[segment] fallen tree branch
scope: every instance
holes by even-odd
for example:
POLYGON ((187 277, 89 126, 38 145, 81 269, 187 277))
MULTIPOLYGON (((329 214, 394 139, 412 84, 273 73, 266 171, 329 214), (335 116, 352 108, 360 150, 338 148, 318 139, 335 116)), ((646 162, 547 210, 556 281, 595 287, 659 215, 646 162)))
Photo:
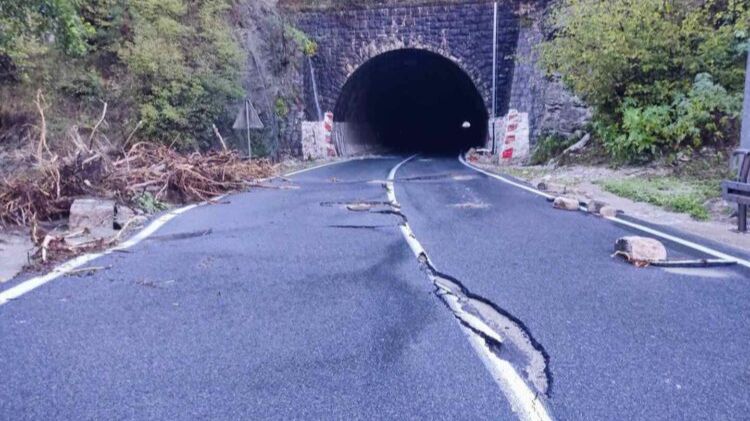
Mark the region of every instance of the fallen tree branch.
POLYGON ((97 122, 93 128, 88 140, 88 146, 89 150, 93 150, 93 140, 96 133, 99 127, 102 123, 104 120, 106 116, 108 106, 107 102, 103 102, 103 107, 100 119, 97 122))
POLYGON ((123 144, 127 147, 135 134, 142 125, 143 124, 143 120, 140 120, 136 125, 136 126, 129 135, 123 144))
POLYGON ((44 105, 45 100, 41 89, 38 89, 34 103, 40 116, 40 133, 39 138, 36 149, 36 156, 37 162, 42 163, 43 161, 43 155, 44 151, 48 149, 46 137, 47 126, 44 111, 45 106, 44 105))
POLYGON ((222 136, 219 131, 215 124, 212 124, 212 126, 213 130, 219 141, 222 147, 223 151, 227 151, 228 149, 223 137, 222 136))

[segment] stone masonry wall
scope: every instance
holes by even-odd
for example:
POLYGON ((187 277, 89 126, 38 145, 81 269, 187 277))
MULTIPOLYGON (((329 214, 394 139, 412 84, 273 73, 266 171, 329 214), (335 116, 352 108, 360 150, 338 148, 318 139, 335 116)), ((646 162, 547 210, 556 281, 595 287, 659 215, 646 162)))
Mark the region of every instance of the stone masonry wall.
MULTIPOLYGON (((414 48, 427 50, 443 55, 458 64, 474 81, 485 101, 487 108, 491 110, 492 86, 492 62, 493 2, 475 0, 457 4, 375 7, 362 9, 311 11, 301 12, 295 17, 296 25, 319 44, 319 53, 312 59, 316 72, 321 108, 333 111, 341 89, 354 71, 369 59, 386 52, 404 48, 414 48)), ((513 59, 518 33, 518 24, 513 1, 501 1, 499 10, 497 101, 499 114, 506 113, 514 64, 513 59)), ((307 116, 314 119, 317 112, 311 99, 312 95, 307 95, 307 116)), ((306 90, 310 93, 311 79, 306 74, 306 90)))
POLYGON ((567 137, 573 137, 591 120, 591 110, 580 100, 565 89, 558 77, 547 77, 539 67, 539 55, 536 48, 544 39, 544 21, 546 9, 543 4, 527 4, 519 9, 520 18, 515 67, 512 79, 509 108, 529 114, 530 138, 532 143, 536 143, 537 139, 547 133, 554 133, 567 137))
MULTIPOLYGON (((334 110, 339 94, 350 76, 369 59, 386 52, 406 48, 422 49, 440 54, 456 63, 471 77, 484 100, 488 110, 492 110, 492 64, 493 0, 468 0, 463 3, 392 6, 375 6, 366 8, 295 11, 292 18, 296 25, 319 44, 318 54, 312 58, 322 112, 334 110)), ((502 117, 510 108, 529 115, 531 144, 546 133, 555 133, 568 137, 579 136, 591 117, 591 110, 564 87, 557 77, 548 77, 539 69, 537 47, 544 39, 544 18, 549 2, 541 0, 501 0, 499 4, 498 29, 497 115, 502 117)), ((304 78, 305 100, 304 108, 308 119, 317 120, 317 112, 312 93, 312 80, 308 64, 305 60, 302 73, 304 78)))

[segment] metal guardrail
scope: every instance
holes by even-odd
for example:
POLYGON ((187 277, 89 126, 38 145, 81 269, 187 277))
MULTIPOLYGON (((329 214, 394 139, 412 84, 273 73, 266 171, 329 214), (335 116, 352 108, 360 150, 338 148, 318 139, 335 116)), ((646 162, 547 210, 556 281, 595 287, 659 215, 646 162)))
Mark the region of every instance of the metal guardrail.
POLYGON ((722 184, 722 195, 725 200, 738 204, 738 230, 743 233, 747 232, 747 220, 748 206, 750 206, 750 150, 746 149, 739 149, 734 153, 733 160, 738 170, 738 175, 736 181, 724 181, 722 184))

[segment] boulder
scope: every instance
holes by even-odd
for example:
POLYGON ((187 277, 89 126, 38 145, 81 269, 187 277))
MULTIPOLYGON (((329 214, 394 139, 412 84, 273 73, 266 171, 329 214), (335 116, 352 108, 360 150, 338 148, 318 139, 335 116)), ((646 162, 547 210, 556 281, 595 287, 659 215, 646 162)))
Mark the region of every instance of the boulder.
POLYGON ((115 219, 115 201, 104 199, 76 199, 71 206, 70 210, 69 227, 71 231, 87 230, 91 232, 101 230, 112 230, 115 219))
POLYGON ((609 218, 613 218, 617 216, 618 212, 619 211, 615 208, 611 206, 602 206, 604 207, 600 208, 598 214, 603 217, 609 218))
POLYGON ((558 209, 565 210, 573 211, 578 210, 580 205, 578 199, 561 196, 554 199, 553 206, 558 209))
POLYGON ((667 259, 667 251, 664 245, 659 241, 653 238, 634 236, 627 236, 617 240, 615 244, 615 255, 619 255, 624 257, 631 263, 639 267, 643 267, 655 262, 664 261, 667 259))
POLYGON ((603 209, 606 205, 607 204, 603 202, 595 199, 591 199, 587 201, 586 205, 588 212, 596 214, 600 214, 602 207, 603 209))

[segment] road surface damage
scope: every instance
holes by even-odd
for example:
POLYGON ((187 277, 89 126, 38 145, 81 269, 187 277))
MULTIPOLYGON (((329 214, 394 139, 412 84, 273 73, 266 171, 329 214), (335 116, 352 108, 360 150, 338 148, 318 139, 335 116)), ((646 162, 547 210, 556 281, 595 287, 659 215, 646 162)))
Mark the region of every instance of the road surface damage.
POLYGON ((520 367, 527 380, 540 395, 549 396, 552 383, 552 375, 549 369, 549 357, 543 347, 535 340, 522 322, 490 301, 469 291, 460 281, 436 270, 427 257, 423 256, 419 259, 424 269, 437 288, 436 293, 452 311, 459 320, 473 331, 483 337, 491 349, 500 357, 510 362, 516 367, 520 367))
POLYGON ((472 293, 458 280, 437 270, 410 227, 406 216, 402 211, 395 194, 395 174, 402 165, 414 158, 413 156, 394 167, 390 173, 385 187, 388 199, 394 213, 402 216, 403 220, 400 229, 405 240, 417 258, 419 263, 435 287, 435 293, 453 314, 463 328, 471 344, 507 398, 513 410, 521 420, 552 420, 546 401, 551 392, 552 376, 549 366, 549 355, 521 321, 489 300, 472 293))
MULTIPOLYGON (((436 288, 435 293, 452 312, 459 322, 474 333, 482 337, 489 349, 499 357, 509 362, 523 373, 526 380, 540 396, 549 396, 552 379, 548 364, 549 358, 545 350, 532 336, 522 322, 490 301, 471 292, 458 280, 437 270, 423 251, 417 260, 436 288)), ((398 216, 402 219, 398 225, 329 225, 333 228, 358 229, 370 229, 406 227, 408 222, 407 218, 397 203, 380 201, 353 201, 349 202, 322 202, 322 206, 339 206, 353 212, 363 212, 398 216)))

